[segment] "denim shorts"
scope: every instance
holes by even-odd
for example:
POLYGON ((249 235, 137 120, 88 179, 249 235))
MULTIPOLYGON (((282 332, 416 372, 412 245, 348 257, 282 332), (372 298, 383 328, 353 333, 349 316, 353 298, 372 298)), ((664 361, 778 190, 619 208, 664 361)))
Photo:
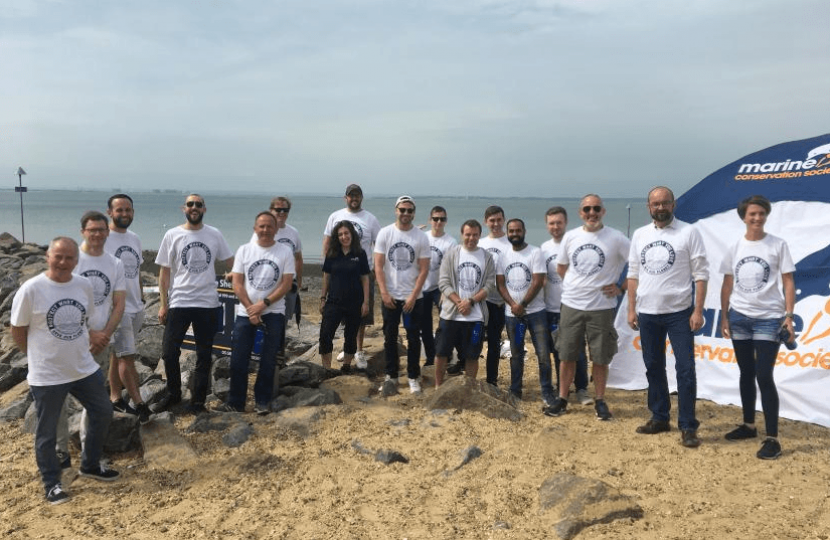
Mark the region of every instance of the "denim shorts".
POLYGON ((116 357, 120 357, 129 356, 137 354, 136 338, 142 327, 145 312, 141 311, 134 314, 124 313, 119 325, 113 335, 113 347, 116 357))
POLYGON ((779 333, 784 320, 783 318, 769 319, 762 319, 752 318, 734 310, 730 309, 728 316, 732 340, 750 340, 779 341, 779 333))

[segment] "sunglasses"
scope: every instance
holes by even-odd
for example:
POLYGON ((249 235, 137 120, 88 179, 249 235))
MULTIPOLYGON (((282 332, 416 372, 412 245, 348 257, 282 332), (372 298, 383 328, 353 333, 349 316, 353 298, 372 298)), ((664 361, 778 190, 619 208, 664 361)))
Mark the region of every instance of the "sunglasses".
POLYGON ((415 213, 415 209, 413 208, 398 208, 398 211, 402 214, 413 214, 415 213))
POLYGON ((440 217, 436 216, 431 218, 433 222, 445 222, 447 221, 447 217, 440 217))
POLYGON ((284 213, 288 213, 290 209, 286 208, 278 208, 272 207, 269 209, 273 212, 282 214, 284 213))
POLYGON ((594 206, 586 206, 582 207, 582 212, 587 214, 588 213, 592 210, 596 213, 600 213, 602 209, 602 206, 596 205, 594 206))
POLYGON ((186 207, 191 208, 196 207, 194 208, 200 209, 204 207, 204 203, 200 201, 188 201, 185 203, 186 207))

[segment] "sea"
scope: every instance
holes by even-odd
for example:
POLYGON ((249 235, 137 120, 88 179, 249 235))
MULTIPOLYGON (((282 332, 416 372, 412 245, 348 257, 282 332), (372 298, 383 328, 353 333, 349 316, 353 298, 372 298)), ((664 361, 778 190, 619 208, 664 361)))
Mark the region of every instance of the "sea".
MULTIPOLYGON (((8 232, 18 239, 45 245, 55 236, 69 236, 80 239, 80 216, 89 209, 105 212, 107 198, 118 191, 33 190, 23 193, 22 224, 20 194, 10 190, 0 190, 0 232, 8 232)), ((544 216, 547 209, 556 205, 564 207, 569 213, 569 229, 581 224, 578 214, 579 198, 517 198, 416 196, 416 225, 426 225, 431 207, 439 205, 447 209, 448 219, 447 232, 458 239, 460 226, 466 219, 476 219, 483 224, 483 209, 495 203, 504 209, 506 218, 522 218, 527 226, 526 242, 537 246, 550 238, 546 230, 544 216)), ((204 222, 220 229, 233 250, 250 240, 256 213, 267 209, 273 195, 222 193, 200 192, 205 198, 207 210, 204 222)), ((185 221, 181 208, 187 192, 172 190, 147 192, 128 192, 134 201, 135 217, 131 230, 140 235, 144 249, 157 250, 165 231, 185 221)), ((323 231, 329 214, 345 206, 343 196, 305 195, 287 195, 293 203, 288 222, 300 231, 304 258, 307 262, 320 262, 323 231)), ((650 220, 644 198, 632 199, 604 199, 606 209, 605 224, 628 235, 650 220)), ((383 226, 394 222, 394 197, 377 197, 365 196, 362 207, 373 213, 383 226)))

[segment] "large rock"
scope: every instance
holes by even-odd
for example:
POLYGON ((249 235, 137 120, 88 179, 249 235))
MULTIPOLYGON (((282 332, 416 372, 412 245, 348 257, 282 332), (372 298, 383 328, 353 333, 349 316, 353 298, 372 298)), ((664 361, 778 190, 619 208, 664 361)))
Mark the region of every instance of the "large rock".
POLYGON ((310 434, 312 425, 323 417, 324 413, 321 409, 312 407, 284 410, 275 416, 275 424, 285 429, 293 431, 303 437, 307 437, 310 434))
MULTIPOLYGON (((153 366, 157 365, 162 355, 162 344, 164 327, 159 325, 149 325, 142 328, 137 337, 137 349, 142 362, 153 366)), ((149 314, 145 313, 145 322, 149 314)))
POLYGON ((621 519, 639 519, 643 517, 643 511, 632 498, 624 495, 615 488, 601 481, 584 478, 565 473, 559 473, 544 481, 539 491, 540 508, 543 513, 549 513, 555 521, 554 530, 558 537, 564 540, 569 540, 587 527, 598 524, 607 523, 621 519))
POLYGON ((9 253, 14 251, 18 249, 22 246, 21 242, 8 232, 3 232, 0 236, 0 250, 5 253, 9 253))
POLYGON ((296 407, 301 407, 318 406, 332 404, 341 404, 342 400, 336 391, 329 389, 317 388, 317 389, 297 387, 282 387, 279 396, 271 402, 270 407, 272 411, 277 412, 296 407))
POLYGON ((229 447, 236 447, 240 446, 249 439, 254 432, 254 428, 249 424, 245 422, 240 422, 231 427, 231 429, 226 433, 222 435, 222 443, 229 447))
POLYGON ((139 426, 138 417, 133 415, 115 412, 106 438, 104 444, 104 452, 125 452, 132 449, 138 449, 141 443, 139 433, 139 426))
POLYGON ((283 388, 287 386, 299 386, 307 388, 318 388, 323 381, 340 375, 340 370, 329 369, 317 364, 307 361, 300 361, 291 364, 279 371, 279 388, 283 388))
POLYGON ((426 404, 426 409, 474 410, 481 413, 490 418, 498 418, 518 421, 522 419, 523 415, 518 409, 512 396, 483 381, 478 381, 465 376, 448 379, 438 388, 426 404))
POLYGON ((0 396, 0 421, 9 421, 22 419, 33 401, 29 389, 28 383, 24 381, 0 396))
POLYGON ((28 364, 27 357, 21 353, 19 353, 14 356, 9 364, 9 369, 4 372, 0 377, 0 392, 4 392, 18 385, 26 379, 28 372, 28 364))

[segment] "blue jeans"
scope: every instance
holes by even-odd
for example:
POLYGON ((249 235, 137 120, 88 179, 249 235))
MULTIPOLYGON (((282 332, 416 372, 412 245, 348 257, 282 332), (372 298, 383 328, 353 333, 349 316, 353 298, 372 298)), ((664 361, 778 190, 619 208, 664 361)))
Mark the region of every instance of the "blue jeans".
MULTIPOLYGON (((243 412, 245 405, 248 382, 248 369, 250 358, 254 345, 257 326, 252 324, 248 317, 237 316, 234 324, 233 335, 233 345, 230 364, 231 379, 228 400, 228 405, 243 412)), ((256 406, 267 407, 273 396, 274 377, 276 362, 276 355, 281 349, 284 336, 285 315, 277 313, 269 313, 261 316, 265 329, 257 376, 254 388, 254 398, 256 406)))
POLYGON ((488 311, 488 319, 486 327, 487 341, 487 345, 488 349, 486 359, 486 382, 496 387, 498 379, 499 365, 501 347, 501 335, 505 325, 505 308, 504 304, 499 305, 488 301, 486 303, 488 311))
MULTIPOLYGON (((382 303, 383 330, 384 334, 385 368, 386 375, 397 380, 400 367, 400 361, 398 351, 398 336, 403 310, 404 300, 394 300, 396 309, 389 309, 382 303)), ((404 317, 410 320, 405 329, 407 336, 407 376, 411 379, 417 379, 420 375, 420 355, 421 349, 419 317, 424 306, 423 299, 418 299, 412 311, 404 317)))
POLYGON ((107 391, 104 386, 104 375, 99 369, 92 374, 74 382, 48 386, 31 386, 30 391, 33 396, 37 418, 37 425, 35 435, 35 452, 37 464, 47 493, 53 486, 61 481, 62 468, 56 454, 57 424, 63 404, 68 394, 73 395, 82 405, 87 413, 88 426, 85 439, 82 445, 81 468, 87 470, 97 470, 102 455, 104 442, 112 419, 112 405, 107 391))
POLYGON ((553 391, 549 341, 550 335, 546 312, 541 311, 526 315, 521 319, 511 316, 505 317, 507 331, 511 349, 511 379, 510 392, 516 396, 521 397, 525 355, 524 340, 517 345, 515 338, 516 328, 519 321, 523 320, 527 325, 527 331, 530 335, 538 360, 540 384, 543 398, 553 400, 555 396, 553 391))
POLYGON ((163 337, 162 352, 162 357, 165 363, 165 376, 167 380, 167 387, 171 396, 181 398, 181 373, 180 362, 181 346, 188 328, 192 323, 193 327, 197 358, 192 399, 193 404, 204 405, 209 385, 213 343, 217 328, 217 308, 206 308, 187 307, 169 309, 163 337))
MULTIPOLYGON (((549 339, 548 346, 554 356, 555 366, 555 371, 557 378, 557 385, 559 385, 559 380, 560 360, 558 351, 554 346, 551 326, 555 324, 558 328, 560 317, 560 313, 547 311, 548 335, 549 339)), ((576 390, 587 390, 589 379, 587 369, 587 357, 583 349, 577 362, 574 383, 576 390)))
POLYGON ((678 401, 678 425, 681 430, 696 430, 699 425, 695 415, 696 397, 696 375, 694 355, 694 339, 689 320, 694 308, 690 307, 680 312, 665 314, 638 314, 642 351, 648 383, 648 407, 652 414, 652 420, 668 422, 671 403, 666 372, 666 337, 670 340, 675 358, 678 401))

